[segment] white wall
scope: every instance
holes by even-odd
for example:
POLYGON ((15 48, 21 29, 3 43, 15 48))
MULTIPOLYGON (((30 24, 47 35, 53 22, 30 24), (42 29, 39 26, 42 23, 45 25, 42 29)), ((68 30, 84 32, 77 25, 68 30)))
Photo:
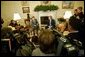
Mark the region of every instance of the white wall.
MULTIPOLYGON (((3 25, 4 27, 8 25, 10 20, 14 19, 13 18, 13 14, 16 12, 18 12, 20 15, 22 19, 19 21, 21 25, 26 25, 24 23, 24 19, 28 18, 27 17, 27 15, 25 12, 23 15, 22 8, 21 1, 1 1, 1 16, 4 20, 4 24, 3 25)), ((62 1, 51 1, 51 4, 58 5, 59 9, 57 10, 57 14, 55 15, 56 17, 56 21, 57 19, 58 18, 63 17, 65 11, 70 10, 71 10, 73 14, 73 9, 62 9, 62 1)), ((38 12, 34 12, 35 5, 36 6, 41 4, 41 1, 29 1, 27 2, 29 7, 30 7, 30 16, 35 16, 38 20, 38 12)), ((74 4, 74 8, 81 6, 84 8, 84 1, 75 1, 74 4)), ((84 9, 83 10, 84 12, 84 9)))

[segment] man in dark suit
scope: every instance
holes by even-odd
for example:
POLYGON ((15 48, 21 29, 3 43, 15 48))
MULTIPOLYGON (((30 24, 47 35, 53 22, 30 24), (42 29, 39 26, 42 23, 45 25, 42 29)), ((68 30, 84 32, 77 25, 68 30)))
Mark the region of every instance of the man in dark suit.
POLYGON ((51 18, 53 17, 51 16, 47 17, 49 18, 49 20, 47 24, 47 27, 52 29, 55 28, 55 20, 51 18))
POLYGON ((78 7, 77 9, 79 18, 81 21, 82 22, 84 22, 84 15, 82 11, 82 7, 78 7))
POLYGON ((69 40, 70 39, 71 42, 75 44, 79 44, 77 43, 75 42, 79 42, 81 45, 81 42, 83 46, 84 42, 84 31, 81 31, 82 25, 80 20, 75 18, 76 17, 71 16, 73 17, 70 17, 68 24, 68 29, 70 33, 66 36, 69 40))

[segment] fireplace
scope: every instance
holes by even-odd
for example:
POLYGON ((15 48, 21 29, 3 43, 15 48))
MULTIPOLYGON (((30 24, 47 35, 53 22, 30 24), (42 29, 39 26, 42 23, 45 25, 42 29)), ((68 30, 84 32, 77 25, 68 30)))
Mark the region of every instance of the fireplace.
POLYGON ((48 11, 44 12, 42 11, 37 12, 39 13, 38 17, 39 15, 38 23, 39 21, 39 26, 40 28, 45 27, 47 26, 48 20, 48 16, 52 16, 53 19, 56 19, 56 11, 48 11))
POLYGON ((48 16, 42 16, 40 17, 41 21, 41 25, 47 25, 48 21, 48 16))

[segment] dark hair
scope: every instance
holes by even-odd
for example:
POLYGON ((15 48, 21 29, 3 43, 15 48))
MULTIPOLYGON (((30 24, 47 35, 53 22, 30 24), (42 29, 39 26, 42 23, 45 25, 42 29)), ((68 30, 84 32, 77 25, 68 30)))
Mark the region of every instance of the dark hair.
POLYGON ((82 11, 82 7, 78 7, 78 9, 82 11))
POLYGON ((22 26, 21 24, 20 28, 24 28, 23 24, 22 26))
POLYGON ((73 10, 76 11, 77 11, 77 9, 73 10))
POLYGON ((38 44, 38 37, 37 36, 33 36, 32 38, 32 42, 36 45, 38 44))
POLYGON ((81 28, 81 21, 75 17, 73 15, 71 18, 70 16, 69 23, 69 24, 73 29, 78 30, 81 28))
POLYGON ((61 22, 66 22, 66 19, 62 18, 58 18, 58 21, 61 22))
POLYGON ((15 20, 11 20, 11 22, 13 21, 15 20))

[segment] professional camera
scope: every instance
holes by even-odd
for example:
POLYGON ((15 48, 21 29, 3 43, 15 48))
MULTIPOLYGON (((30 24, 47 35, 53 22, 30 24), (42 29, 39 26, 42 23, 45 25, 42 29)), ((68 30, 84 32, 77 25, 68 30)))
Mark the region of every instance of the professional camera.
POLYGON ((77 40, 77 43, 76 41, 77 45, 74 45, 73 42, 72 42, 67 38, 64 36, 63 35, 63 34, 54 29, 52 31, 55 36, 56 40, 57 38, 58 43, 57 50, 57 54, 55 55, 60 56, 78 56, 79 54, 79 50, 80 50, 78 45, 79 45, 77 40))

